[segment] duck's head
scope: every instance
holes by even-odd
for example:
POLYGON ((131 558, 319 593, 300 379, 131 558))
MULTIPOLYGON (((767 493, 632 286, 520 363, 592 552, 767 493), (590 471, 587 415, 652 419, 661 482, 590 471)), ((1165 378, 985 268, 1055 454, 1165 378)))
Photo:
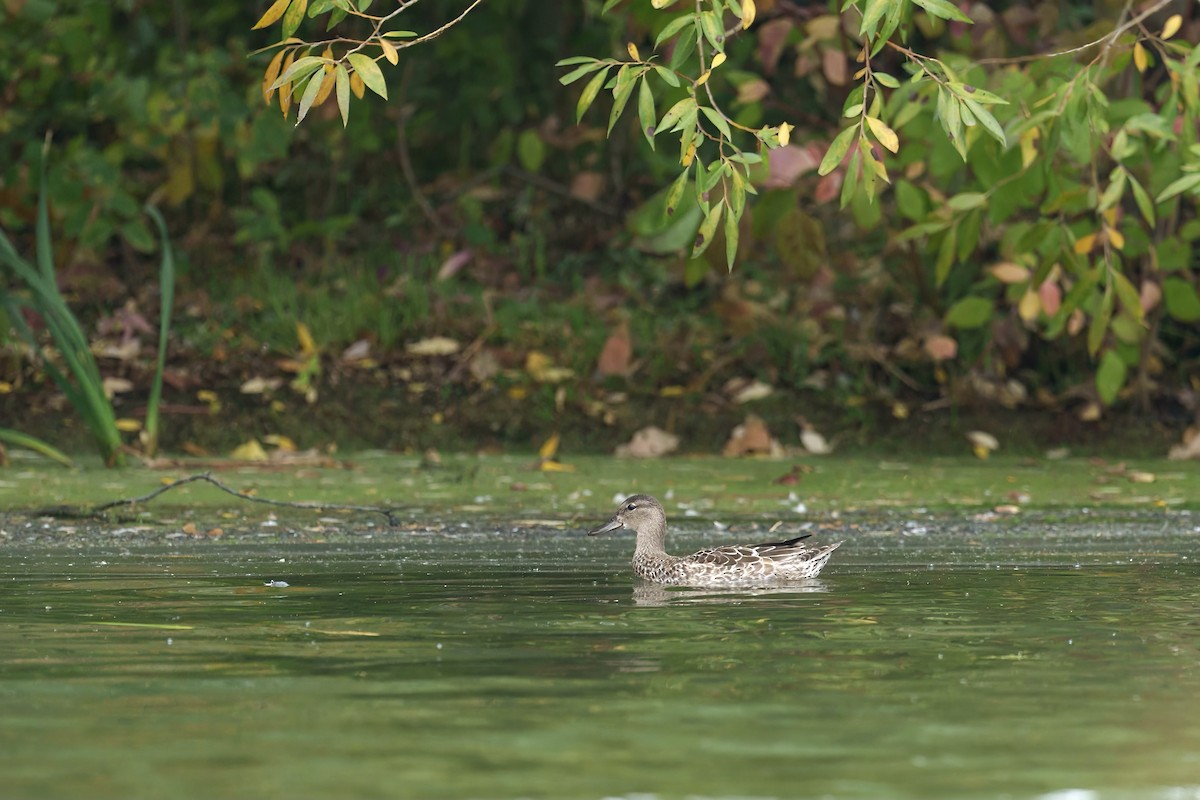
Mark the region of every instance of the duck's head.
POLYGON ((587 535, 597 535, 621 529, 629 529, 639 533, 659 526, 665 526, 665 512, 660 502, 650 495, 634 495, 623 501, 609 521, 601 526, 589 531, 587 535))

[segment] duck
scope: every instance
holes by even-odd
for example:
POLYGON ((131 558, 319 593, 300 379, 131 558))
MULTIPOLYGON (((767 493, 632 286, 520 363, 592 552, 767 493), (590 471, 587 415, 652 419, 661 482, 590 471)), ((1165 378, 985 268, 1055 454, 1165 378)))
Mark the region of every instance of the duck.
POLYGON ((810 533, 784 541, 751 545, 729 545, 706 549, 686 556, 672 556, 664 550, 667 528, 666 513, 661 503, 651 495, 637 494, 624 500, 608 522, 587 532, 591 536, 624 529, 632 530, 636 535, 636 546, 632 561, 633 572, 639 577, 657 584, 684 586, 713 586, 763 584, 816 578, 842 541, 813 548, 801 543, 810 533))

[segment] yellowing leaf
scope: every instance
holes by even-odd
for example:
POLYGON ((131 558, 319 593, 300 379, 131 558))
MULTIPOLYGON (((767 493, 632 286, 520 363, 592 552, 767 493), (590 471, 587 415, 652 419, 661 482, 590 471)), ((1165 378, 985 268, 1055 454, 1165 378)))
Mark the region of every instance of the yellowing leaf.
POLYGON ((1134 44, 1133 55, 1133 62, 1136 68, 1139 73, 1144 73, 1148 65, 1148 57, 1145 49, 1139 42, 1134 44))
POLYGON ((1023 167, 1029 167, 1037 158, 1038 154, 1036 142, 1040 137, 1040 131, 1036 128, 1030 128, 1023 133, 1020 137, 1020 145, 1023 167))
POLYGON ((1021 283, 1029 279, 1030 275, 1029 269, 1019 264, 1008 262, 1000 262, 990 267, 989 272, 998 280, 1002 283, 1008 284, 1021 283))
POLYGON ((357 99, 363 99, 365 92, 365 85, 360 75, 356 72, 350 76, 350 89, 357 99))
POLYGON ((1042 309, 1041 299, 1038 293, 1028 289, 1021 298, 1018 304, 1018 313, 1022 320, 1027 323, 1031 323, 1036 320, 1042 309))
POLYGON ((266 443, 276 447, 281 450, 287 452, 297 452, 298 448, 293 440, 286 436, 274 434, 270 434, 263 437, 266 443))
POLYGON ((379 39, 378 41, 384 56, 388 60, 390 64, 394 65, 398 64, 398 52, 395 46, 383 39, 379 39))
POLYGON ((279 50, 269 64, 264 74, 262 84, 262 95, 265 103, 269 104, 275 89, 271 88, 279 76, 284 58, 287 53, 287 50, 279 50))
POLYGON ((1174 14, 1165 21, 1161 34, 1161 38, 1165 40, 1172 38, 1180 29, 1182 24, 1182 19, 1180 14, 1174 14))
POLYGON ((631 59, 635 61, 641 61, 640 55, 637 47, 633 42, 629 42, 627 46, 627 50, 629 54, 631 59))
POLYGON ((790 133, 795 127, 786 122, 779 125, 778 132, 779 143, 781 147, 787 146, 790 141, 790 133))
POLYGON ((129 433, 141 431, 142 423, 138 420, 130 418, 121 418, 114 421, 118 430, 129 433))
POLYGON ((707 82, 711 74, 711 70, 707 70, 696 80, 695 85, 697 87, 701 86, 707 82))
POLYGON ((1074 244, 1073 249, 1076 254, 1083 255, 1090 253, 1094 246, 1096 239, 1096 234, 1092 233, 1079 238, 1074 244))
POLYGON ((230 458, 235 460, 256 461, 268 461, 268 455, 259 442, 255 439, 251 439, 235 448, 230 454, 230 458))
POLYGON ((756 17, 756 9, 755 0, 741 0, 742 21, 741 26, 744 29, 748 29, 753 23, 756 17))
POLYGON ((317 351, 314 339, 306 325, 302 322, 297 322, 296 325, 297 338, 299 343, 300 353, 305 356, 309 356, 314 355, 317 351))
POLYGON ((1122 233, 1116 228, 1108 228, 1107 233, 1108 240, 1116 250, 1124 250, 1125 239, 1122 233))
MULTIPOLYGON (((292 86, 290 81, 284 83, 279 86, 279 101, 280 109, 284 117, 286 117, 290 108, 292 97, 292 86)), ((286 73, 293 63, 297 52, 294 50, 289 53, 285 59, 281 69, 281 73, 286 73)))
POLYGON ((252 30, 260 29, 268 26, 280 19, 290 4, 292 0, 276 0, 262 16, 252 28, 252 30))
POLYGON ((548 459, 542 461, 539 466, 539 470, 546 472, 574 472, 576 468, 571 465, 548 459))
POLYGON ((888 150, 894 153, 898 152, 899 143, 897 134, 881 120, 875 117, 869 115, 864 118, 872 132, 880 143, 888 150))
POLYGON ((543 459, 551 459, 556 455, 560 441, 560 435, 555 433, 546 440, 539 449, 539 457, 543 459))
POLYGON ((725 62, 727 58, 726 54, 723 52, 719 52, 714 55, 711 62, 710 69, 715 69, 725 62))

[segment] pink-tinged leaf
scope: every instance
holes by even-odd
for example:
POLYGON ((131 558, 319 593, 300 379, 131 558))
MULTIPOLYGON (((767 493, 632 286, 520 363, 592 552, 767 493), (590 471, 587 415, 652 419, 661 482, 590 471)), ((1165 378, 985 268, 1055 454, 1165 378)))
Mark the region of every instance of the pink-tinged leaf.
POLYGON ((827 48, 822 52, 822 71, 829 84, 836 86, 844 86, 848 79, 848 62, 845 54, 841 49, 827 48))
POLYGON ((790 188, 802 176, 813 171, 819 166, 823 154, 818 147, 811 145, 790 145, 771 151, 769 161, 769 173, 764 183, 765 188, 772 189, 790 188))
POLYGON ((1038 289, 1039 298, 1041 302, 1042 309, 1047 316, 1054 316, 1058 311, 1061 306, 1062 296, 1061 288, 1056 282, 1050 281, 1044 281, 1038 289))
POLYGON ((841 190, 843 179, 843 174, 840 170, 831 173, 821 178, 818 182, 814 192, 814 198, 816 202, 822 204, 827 203, 835 199, 839 196, 841 190))
POLYGON ((1010 262, 1001 262, 994 265, 989 268, 990 273, 1000 282, 1006 284, 1022 283, 1029 279, 1030 275, 1029 269, 1021 265, 1010 262))
POLYGON ((1147 313, 1159 305, 1162 298, 1162 289, 1158 283, 1150 280, 1144 280, 1141 285, 1140 290, 1140 303, 1144 313, 1147 313))
POLYGON ((472 250, 464 249, 456 252, 449 256, 440 266, 437 275, 437 281, 443 281, 452 277, 462 270, 473 258, 472 250))
POLYGON ((608 338, 599 356, 595 372, 597 377, 622 376, 628 374, 632 355, 632 343, 629 329, 627 323, 620 323, 608 338))
POLYGON ((955 358, 957 354, 957 341, 953 338, 945 335, 937 334, 928 337, 924 343, 924 347, 925 351, 932 361, 939 362, 955 358))
POLYGON ((776 18, 758 27, 758 57, 763 66, 763 73, 769 76, 774 74, 790 33, 794 26, 791 20, 786 18, 776 18))

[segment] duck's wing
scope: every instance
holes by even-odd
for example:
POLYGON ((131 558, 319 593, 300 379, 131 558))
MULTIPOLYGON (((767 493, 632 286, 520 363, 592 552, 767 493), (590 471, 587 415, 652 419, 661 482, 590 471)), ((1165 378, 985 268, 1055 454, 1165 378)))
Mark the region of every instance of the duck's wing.
POLYGON ((692 561, 728 566, 740 565, 778 558, 786 554, 794 557, 808 549, 798 543, 812 534, 806 534, 786 541, 751 545, 729 545, 701 550, 690 557, 692 561))
POLYGON ((724 566, 746 565, 750 563, 773 562, 791 562, 802 561, 832 552, 841 542, 832 546, 811 548, 799 543, 812 534, 805 534, 789 540, 751 545, 734 545, 711 548, 700 551, 690 556, 690 560, 702 563, 709 563, 724 566))

